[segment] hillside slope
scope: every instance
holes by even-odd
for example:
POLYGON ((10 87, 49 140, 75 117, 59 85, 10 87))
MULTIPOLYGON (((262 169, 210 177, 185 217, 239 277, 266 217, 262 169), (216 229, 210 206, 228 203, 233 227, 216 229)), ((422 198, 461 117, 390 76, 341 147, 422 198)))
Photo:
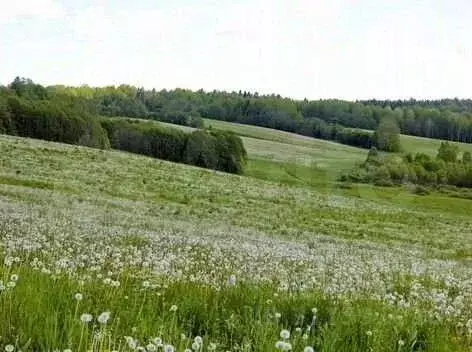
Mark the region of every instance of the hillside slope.
POLYGON ((311 187, 285 185, 248 177, 232 175, 115 151, 106 151, 0 135, 0 278, 9 285, 6 294, 0 294, 0 307, 8 318, 0 320, 0 346, 11 344, 22 350, 47 350, 71 348, 76 351, 125 351, 138 345, 156 347, 161 341, 180 349, 190 347, 194 341, 228 350, 245 343, 261 351, 272 351, 281 335, 300 350, 312 345, 321 351, 364 351, 370 348, 385 352, 395 350, 402 340, 416 345, 419 330, 428 351, 467 351, 470 342, 454 329, 460 321, 464 325, 472 313, 464 305, 472 299, 470 278, 472 247, 470 240, 472 202, 431 196, 419 197, 400 190, 391 191, 367 186, 348 190, 331 188, 330 193, 311 187), (300 317, 315 325, 302 337, 300 317))

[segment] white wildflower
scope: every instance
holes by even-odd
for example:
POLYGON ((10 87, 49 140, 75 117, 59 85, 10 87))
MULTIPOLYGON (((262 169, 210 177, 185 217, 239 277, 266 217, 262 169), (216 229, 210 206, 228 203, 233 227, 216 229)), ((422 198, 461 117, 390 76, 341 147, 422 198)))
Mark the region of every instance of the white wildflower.
POLYGON ((85 324, 91 322, 93 320, 93 316, 91 314, 85 313, 83 314, 82 314, 80 318, 81 322, 85 324))
POLYGON ((288 340, 290 337, 290 331, 289 331, 285 329, 280 332, 280 337, 285 340, 288 340))
POLYGON ((110 318, 110 312, 107 311, 102 313, 98 316, 97 321, 101 324, 107 324, 107 323, 110 318))
POLYGON ((83 295, 80 293, 76 293, 74 296, 75 300, 79 301, 83 300, 83 295))

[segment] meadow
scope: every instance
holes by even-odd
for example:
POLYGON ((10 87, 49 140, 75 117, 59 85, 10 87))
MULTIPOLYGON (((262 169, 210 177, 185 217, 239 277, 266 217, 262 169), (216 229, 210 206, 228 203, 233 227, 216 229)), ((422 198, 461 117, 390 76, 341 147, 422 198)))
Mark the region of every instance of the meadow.
POLYGON ((367 151, 279 132, 245 128, 243 140, 249 155, 246 176, 232 175, 130 154, 0 135, 0 350, 10 351, 305 351, 469 351, 472 347, 472 282, 471 201, 437 194, 417 196, 405 188, 383 188, 364 185, 345 187, 334 180, 338 172, 364 159, 367 151))

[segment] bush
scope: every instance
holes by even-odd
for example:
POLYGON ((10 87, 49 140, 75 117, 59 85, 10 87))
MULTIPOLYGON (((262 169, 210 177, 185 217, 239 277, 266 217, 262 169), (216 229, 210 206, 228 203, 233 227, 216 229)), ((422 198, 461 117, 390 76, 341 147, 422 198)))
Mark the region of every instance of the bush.
POLYGON ((419 195, 426 195, 430 194, 430 190, 424 186, 418 185, 416 186, 415 186, 412 192, 413 193, 419 195))
POLYGON ((6 133, 13 134, 21 136, 65 143, 83 145, 100 148, 105 148, 109 147, 109 142, 106 134, 99 123, 91 116, 85 113, 81 116, 71 107, 65 106, 61 106, 50 101, 30 101, 14 96, 8 98, 7 107, 10 114, 9 126, 5 130, 6 133))
POLYGON ((229 132, 213 131, 197 131, 187 134, 177 129, 164 127, 152 123, 121 119, 103 118, 100 121, 110 140, 112 148, 176 162, 181 162, 197 166, 233 173, 242 174, 247 156, 241 138, 229 132))

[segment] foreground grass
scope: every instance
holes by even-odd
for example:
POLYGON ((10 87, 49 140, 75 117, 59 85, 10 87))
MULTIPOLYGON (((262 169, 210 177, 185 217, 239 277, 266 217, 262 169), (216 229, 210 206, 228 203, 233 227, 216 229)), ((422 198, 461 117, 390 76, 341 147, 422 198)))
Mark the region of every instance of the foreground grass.
POLYGON ((15 287, 6 289, 0 296, 0 306, 4 315, 0 327, 0 346, 14 346, 17 350, 46 351, 58 350, 87 351, 123 351, 138 350, 155 351, 162 348, 166 351, 192 349, 196 351, 228 350, 259 351, 274 351, 279 340, 285 342, 279 349, 300 351, 310 347, 318 351, 458 351, 467 346, 467 341, 454 337, 456 328, 452 324, 432 320, 420 313, 414 313, 369 300, 333 300, 317 293, 303 294, 295 292, 281 294, 271 286, 246 285, 235 283, 217 290, 196 284, 182 283, 169 283, 160 279, 149 281, 138 280, 133 274, 110 275, 101 280, 96 279, 83 283, 72 280, 65 274, 38 273, 22 265, 1 269, 0 277, 7 279, 14 272, 15 287), (287 338, 280 337, 282 330, 288 330, 287 338), (195 347, 194 341, 200 338, 202 343, 195 347))
POLYGON ((471 349, 472 317, 472 283, 470 279, 472 248, 470 237, 472 202, 435 195, 419 197, 404 189, 385 189, 368 186, 342 188, 322 178, 325 171, 316 164, 291 163, 276 143, 273 147, 280 161, 261 158, 249 159, 257 178, 235 176, 113 151, 104 151, 4 136, 0 140, 0 305, 0 350, 10 345, 16 350, 33 351, 71 350, 76 351, 103 351, 154 350, 160 342, 167 345, 166 351, 191 349, 197 335, 204 339, 194 350, 266 351, 275 349, 282 329, 288 329, 291 336, 278 348, 300 351, 309 345, 319 351, 466 351, 471 349), (82 323, 83 314, 92 314, 93 321, 82 323))

